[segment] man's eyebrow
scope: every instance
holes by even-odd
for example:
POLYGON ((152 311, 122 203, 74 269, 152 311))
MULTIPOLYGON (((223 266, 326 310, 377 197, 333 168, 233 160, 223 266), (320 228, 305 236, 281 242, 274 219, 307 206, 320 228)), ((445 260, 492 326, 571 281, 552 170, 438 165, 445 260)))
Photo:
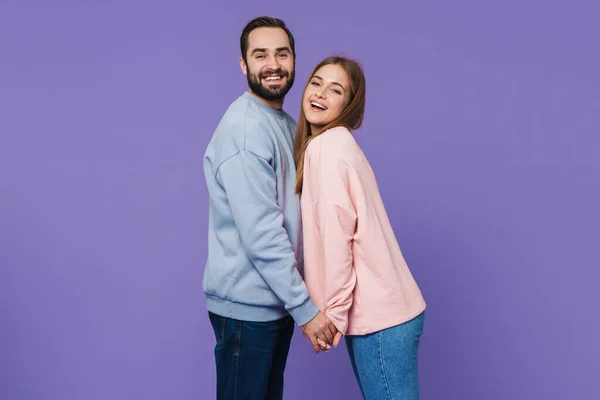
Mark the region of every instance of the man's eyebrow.
MULTIPOLYGON (((256 48, 252 50, 251 54, 258 53, 267 52, 268 49, 266 48, 256 48)), ((291 51, 289 47, 280 47, 275 49, 277 53, 278 52, 281 52, 286 51, 291 53, 291 51)))
MULTIPOLYGON (((337 82, 330 82, 334 85, 340 86, 341 88, 345 90, 344 86, 337 82)), ((322 81, 323 80, 320 76, 316 75, 313 75, 313 78, 316 78, 322 81)))

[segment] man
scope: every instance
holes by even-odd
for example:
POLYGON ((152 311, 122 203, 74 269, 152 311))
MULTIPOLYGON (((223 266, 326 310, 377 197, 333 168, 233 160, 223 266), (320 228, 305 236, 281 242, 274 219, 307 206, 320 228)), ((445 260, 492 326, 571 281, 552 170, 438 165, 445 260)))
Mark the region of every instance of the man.
POLYGON ((317 339, 330 345, 337 331, 334 325, 312 302, 299 271, 302 256, 299 200, 294 193, 295 173, 292 144, 297 124, 282 108, 285 96, 293 85, 295 70, 294 38, 282 20, 261 16, 247 24, 240 37, 241 56, 239 60, 242 72, 246 75, 249 88, 231 104, 216 129, 204 155, 204 172, 209 195, 209 249, 203 284, 209 316, 216 338, 215 355, 218 399, 281 399, 283 394, 283 376, 295 321, 311 341, 315 352, 321 351, 317 339))

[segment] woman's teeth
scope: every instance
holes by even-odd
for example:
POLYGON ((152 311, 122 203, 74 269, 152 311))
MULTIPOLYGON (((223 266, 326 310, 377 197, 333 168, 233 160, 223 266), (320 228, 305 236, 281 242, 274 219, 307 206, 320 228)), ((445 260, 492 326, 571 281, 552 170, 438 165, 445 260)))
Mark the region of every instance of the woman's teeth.
POLYGON ((326 110, 326 107, 317 102, 312 102, 310 103, 313 109, 315 108, 321 110, 326 110))

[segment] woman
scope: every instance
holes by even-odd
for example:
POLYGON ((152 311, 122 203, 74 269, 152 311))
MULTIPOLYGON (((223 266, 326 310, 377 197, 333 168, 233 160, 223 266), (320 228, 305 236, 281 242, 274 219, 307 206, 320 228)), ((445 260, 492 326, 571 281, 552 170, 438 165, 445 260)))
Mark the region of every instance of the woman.
POLYGON ((419 399, 419 387, 417 366, 418 348, 424 320, 425 301, 405 262, 385 210, 372 169, 350 131, 358 129, 362 124, 365 106, 365 79, 362 69, 355 61, 340 57, 330 57, 321 62, 312 73, 304 90, 294 148, 297 171, 296 191, 301 197, 304 250, 304 278, 312 298, 320 309, 330 318, 339 332, 334 341, 334 347, 344 335, 354 372, 364 399, 419 399))

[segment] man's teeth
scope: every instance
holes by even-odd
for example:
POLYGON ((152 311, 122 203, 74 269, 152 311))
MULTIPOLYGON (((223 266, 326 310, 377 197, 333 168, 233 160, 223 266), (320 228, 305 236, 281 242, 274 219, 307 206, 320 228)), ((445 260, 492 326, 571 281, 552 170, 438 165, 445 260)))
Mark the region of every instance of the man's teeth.
POLYGON ((270 81, 274 80, 278 80, 281 79, 281 76, 268 76, 270 77, 266 77, 265 80, 270 81))
POLYGON ((327 108, 322 105, 316 102, 311 102, 311 106, 312 105, 323 110, 327 110, 325 109, 327 108))

